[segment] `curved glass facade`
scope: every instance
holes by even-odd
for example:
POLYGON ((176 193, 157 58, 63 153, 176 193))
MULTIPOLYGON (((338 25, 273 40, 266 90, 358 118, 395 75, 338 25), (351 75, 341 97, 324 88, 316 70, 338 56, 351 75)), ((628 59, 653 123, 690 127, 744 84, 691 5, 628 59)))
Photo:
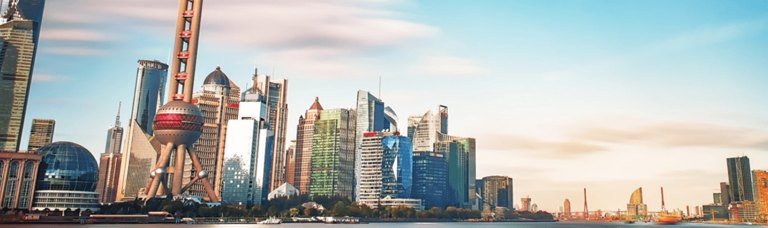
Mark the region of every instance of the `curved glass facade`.
POLYGON ((96 188, 98 172, 98 167, 95 159, 91 153, 83 147, 77 144, 69 142, 55 142, 39 149, 38 152, 42 157, 42 161, 38 173, 38 182, 35 190, 57 190, 84 191, 93 192, 96 188))
POLYGON ((411 140, 403 136, 386 136, 382 138, 383 152, 381 174, 382 172, 382 196, 389 196, 393 198, 410 198, 412 189, 412 170, 413 158, 411 140))
POLYGON ((163 103, 165 87, 168 65, 157 61, 138 60, 138 69, 135 87, 132 114, 131 119, 136 121, 144 132, 149 135, 152 135, 152 125, 155 114, 159 105, 163 103))

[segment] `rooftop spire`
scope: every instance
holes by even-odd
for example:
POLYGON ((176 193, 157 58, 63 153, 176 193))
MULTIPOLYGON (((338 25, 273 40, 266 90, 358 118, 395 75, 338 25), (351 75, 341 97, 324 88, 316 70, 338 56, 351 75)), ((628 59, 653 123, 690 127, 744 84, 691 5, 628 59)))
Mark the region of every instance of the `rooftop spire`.
POLYGON ((119 102, 118 110, 117 113, 115 123, 115 127, 119 127, 121 125, 120 120, 120 114, 121 106, 121 102, 119 102))
POLYGON ((310 108, 310 110, 323 110, 323 109, 319 102, 319 97, 316 97, 315 101, 313 103, 310 108))

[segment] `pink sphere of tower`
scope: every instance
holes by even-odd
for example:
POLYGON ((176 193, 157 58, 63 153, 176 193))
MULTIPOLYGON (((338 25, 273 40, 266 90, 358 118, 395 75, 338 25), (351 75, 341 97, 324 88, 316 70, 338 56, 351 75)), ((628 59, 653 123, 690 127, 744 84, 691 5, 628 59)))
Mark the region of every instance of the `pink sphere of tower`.
POLYGON ((179 145, 192 145, 200 137, 204 119, 202 113, 198 107, 192 104, 181 101, 172 101, 159 108, 155 116, 153 126, 154 134, 156 139, 163 144, 172 143, 179 145))

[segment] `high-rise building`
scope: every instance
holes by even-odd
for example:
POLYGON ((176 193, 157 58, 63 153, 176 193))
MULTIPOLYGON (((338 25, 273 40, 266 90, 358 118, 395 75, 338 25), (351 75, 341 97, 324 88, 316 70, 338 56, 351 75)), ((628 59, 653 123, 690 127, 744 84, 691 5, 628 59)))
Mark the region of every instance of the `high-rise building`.
POLYGON ((640 218, 645 218, 648 214, 647 205, 643 203, 642 188, 638 188, 631 194, 629 202, 627 205, 627 214, 631 219, 640 218))
POLYGON ((522 198, 521 199, 521 206, 520 211, 531 211, 531 198, 527 196, 522 198))
POLYGON ((408 120, 408 137, 413 139, 414 151, 434 151, 434 143, 438 141, 438 134, 448 134, 448 111, 446 106, 440 105, 438 108, 437 113, 432 112, 431 110, 420 116, 411 116, 408 120))
POLYGON ((438 142, 434 143, 434 148, 435 152, 441 153, 446 155, 446 159, 448 163, 448 177, 449 197, 452 205, 463 208, 475 209, 479 208, 476 198, 475 174, 476 166, 476 143, 474 138, 467 138, 438 134, 438 142))
POLYGON ((356 195, 359 199, 360 203, 373 207, 378 205, 387 206, 405 206, 415 208, 422 208, 421 200, 415 199, 408 201, 404 200, 411 198, 412 188, 412 170, 413 158, 410 139, 393 132, 367 132, 362 135, 363 136, 360 159, 361 169, 359 184, 356 195))
POLYGON ((258 70, 253 76, 253 89, 257 90, 264 96, 264 100, 267 105, 267 123, 275 136, 274 141, 274 154, 269 189, 273 190, 283 184, 286 180, 285 174, 286 174, 285 154, 286 150, 285 145, 288 108, 287 101, 287 89, 288 84, 287 80, 275 80, 268 76, 264 76, 258 75, 258 70))
POLYGON ((261 94, 246 90, 239 106, 240 110, 237 119, 229 120, 226 137, 222 177, 221 198, 224 203, 244 207, 250 207, 256 205, 260 205, 267 200, 269 179, 271 175, 271 163, 273 152, 273 135, 266 123, 266 105, 261 94))
POLYGON ((315 121, 319 120, 320 113, 323 109, 319 102, 319 98, 316 97, 315 100, 308 110, 306 110, 305 115, 299 118, 299 123, 297 127, 296 153, 294 185, 299 191, 301 194, 305 194, 309 192, 309 188, 311 172, 312 147, 315 121))
POLYGON ((435 207, 444 208, 449 205, 448 194, 448 162, 443 153, 437 153, 429 151, 413 151, 413 177, 412 198, 421 199, 425 208, 428 209, 435 207))
MULTIPOLYGON (((355 141, 355 193, 361 187, 359 182, 361 171, 361 152, 363 134, 370 132, 380 132, 384 131, 397 132, 397 128, 396 124, 397 117, 393 110, 389 107, 385 107, 384 102, 367 91, 359 90, 357 94, 356 114, 357 113, 355 141)), ((360 196, 356 196, 356 200, 360 200, 360 196)))
POLYGON ((569 200, 570 199, 565 199, 563 205, 563 217, 567 219, 571 218, 572 213, 571 210, 571 204, 569 200))
POLYGON ((715 205, 720 205, 722 204, 721 197, 722 199, 721 193, 717 192, 718 193, 713 193, 713 200, 715 201, 713 201, 715 205))
POLYGON ((52 143, 54 133, 55 129, 55 120, 49 119, 33 119, 32 124, 28 146, 28 151, 33 152, 41 147, 46 145, 52 143))
POLYGON ((286 163, 286 183, 290 184, 292 188, 294 188, 296 173, 296 140, 291 140, 289 144, 285 153, 286 155, 286 160, 285 165, 286 163))
POLYGON ((122 154, 116 201, 129 201, 137 198, 140 190, 146 185, 150 170, 147 168, 154 166, 156 162, 157 152, 160 146, 156 140, 149 140, 153 135, 152 125, 157 110, 163 102, 164 98, 166 77, 168 73, 168 65, 157 61, 143 60, 139 60, 138 63, 135 85, 130 117, 125 134, 125 144, 122 148, 122 154))
POLYGON ((721 194, 720 195, 721 198, 720 203, 721 206, 729 206, 731 202, 730 193, 730 187, 728 183, 726 182, 721 182, 720 185, 721 194))
POLYGON ((333 109, 320 111, 320 119, 315 121, 313 132, 312 154, 309 193, 311 195, 336 196, 346 197, 352 200, 354 188, 354 160, 355 126, 356 114, 354 110, 344 109, 333 109))
MULTIPOLYGON (((222 173, 228 120, 233 120, 238 118, 238 114, 240 95, 240 88, 234 83, 222 72, 219 66, 214 71, 209 74, 205 79, 202 86, 202 90, 193 96, 192 103, 198 106, 203 113, 204 121, 202 128, 202 133, 199 138, 195 143, 193 149, 199 158, 203 170, 208 171, 208 179, 213 187, 214 193, 221 194, 222 173)), ((183 185, 185 185, 194 179, 200 171, 194 169, 190 158, 187 158, 185 168, 183 185)), ((201 182, 196 182, 189 189, 188 194, 205 198, 207 195, 205 188, 201 182)))
POLYGON ((740 157, 727 158, 727 162, 730 190, 730 202, 749 201, 753 201, 754 199, 752 185, 752 178, 750 166, 749 157, 744 156, 740 157))
POLYGON ((509 209, 513 208, 514 199, 513 196, 513 179, 509 177, 503 176, 489 176, 482 179, 483 186, 483 193, 480 195, 483 197, 483 201, 493 208, 500 207, 508 208, 509 209))
POLYGON ((0 73, 3 77, 0 81, 0 151, 18 151, 24 122, 33 70, 45 0, 20 0, 18 1, 9 1, 7 10, 2 14, 2 24, 0 24, 0 73))
POLYGON ((115 202, 117 195, 117 187, 119 180, 119 174, 122 156, 121 153, 121 149, 123 134, 123 129, 120 123, 120 108, 118 108, 118 114, 117 114, 114 126, 108 130, 105 151, 100 157, 98 179, 96 190, 99 194, 99 203, 110 203, 115 202))
POLYGON ((753 181, 754 199, 757 211, 755 215, 761 218, 768 218, 768 171, 762 170, 752 170, 753 177, 752 178, 753 181))
POLYGON ((32 210, 33 193, 35 188, 38 168, 41 160, 41 155, 34 153, 30 153, 4 152, 0 151, 0 207, 14 209, 16 208, 21 209, 32 210))

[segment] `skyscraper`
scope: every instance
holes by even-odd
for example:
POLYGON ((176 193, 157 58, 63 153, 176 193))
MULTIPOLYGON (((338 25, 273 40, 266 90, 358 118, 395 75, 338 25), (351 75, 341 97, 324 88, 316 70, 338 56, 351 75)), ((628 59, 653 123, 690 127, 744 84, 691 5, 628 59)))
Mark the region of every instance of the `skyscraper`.
POLYGON ((509 209, 513 208, 513 179, 509 177, 503 176, 489 176, 482 179, 482 183, 484 184, 482 196, 483 196, 484 202, 488 204, 492 207, 504 207, 509 209))
POLYGON ((28 151, 33 152, 41 147, 46 145, 52 143, 52 141, 55 129, 55 120, 51 119, 33 119, 32 124, 28 146, 28 151))
POLYGON ((752 179, 749 158, 745 156, 729 158, 727 160, 728 173, 730 189, 730 202, 749 201, 754 201, 752 179))
MULTIPOLYGON (((203 170, 207 171, 209 180, 216 194, 220 194, 222 179, 221 174, 223 167, 226 134, 228 125, 228 120, 238 119, 238 114, 240 95, 240 89, 235 83, 231 82, 227 76, 222 72, 219 66, 214 71, 209 74, 205 79, 202 86, 202 90, 193 96, 192 103, 198 106, 203 113, 204 121, 202 128, 202 133, 199 138, 195 143, 192 150, 196 152, 199 159, 203 170)), ((186 160, 183 185, 185 185, 193 180, 200 170, 194 170, 191 159, 186 160)), ((202 197, 206 197, 207 193, 202 183, 198 182, 190 186, 189 194, 202 197)))
POLYGON ((119 180, 119 174, 122 156, 121 153, 121 149, 123 134, 123 129, 120 123, 120 107, 118 110, 114 126, 108 130, 105 151, 100 157, 98 180, 96 190, 99 194, 99 203, 110 203, 115 202, 117 193, 117 187, 119 180))
MULTIPOLYGON (((391 108, 387 107, 385 110, 384 102, 367 91, 359 90, 357 93, 357 98, 356 113, 357 113, 355 141, 355 187, 356 191, 361 187, 359 182, 361 171, 361 150, 363 137, 363 133, 372 132, 391 131, 396 133, 397 129, 396 124, 397 116, 391 108)), ((356 199, 361 199, 357 195, 356 199)))
POLYGON ((643 201, 642 188, 638 188, 631 194, 629 202, 627 205, 627 214, 631 219, 639 218, 643 218, 648 215, 647 206, 643 201))
POLYGON ((443 153, 437 153, 429 151, 413 151, 413 178, 412 197, 422 200, 425 208, 429 209, 433 207, 445 208, 448 204, 448 163, 443 153))
POLYGON ((438 141, 438 133, 448 134, 448 115, 446 106, 439 105, 437 113, 432 112, 431 110, 420 116, 411 116, 408 120, 408 137, 413 139, 414 151, 433 151, 434 147, 434 143, 438 141))
POLYGON ((273 135, 266 125, 266 105, 261 95, 252 91, 246 91, 240 103, 240 109, 237 120, 229 120, 226 137, 222 177, 221 198, 224 203, 244 207, 248 207, 260 204, 267 199, 269 178, 271 177, 271 163, 273 152, 273 135))
POLYGON ((354 110, 344 109, 333 109, 320 111, 320 119, 316 121, 313 130, 313 137, 309 195, 338 196, 346 197, 352 199, 354 188, 354 160, 355 126, 356 114, 354 110))
POLYGON ((305 115, 300 117, 297 131, 296 158, 295 164, 296 164, 295 176, 294 180, 295 184, 294 186, 298 189, 301 194, 309 193, 310 176, 311 172, 312 148, 315 121, 319 120, 320 112, 324 110, 319 102, 319 98, 315 98, 315 100, 310 107, 305 113, 305 115))
POLYGON ((359 199, 360 203, 373 207, 378 205, 387 206, 405 206, 417 208, 422 208, 421 200, 415 199, 407 200, 411 198, 412 188, 412 170, 413 158, 410 139, 397 133, 387 132, 367 132, 362 135, 361 156, 361 170, 358 189, 356 195, 359 199))
POLYGON ((3 77, 0 81, 0 151, 18 151, 19 149, 27 105, 37 46, 44 5, 45 0, 22 0, 18 1, 10 1, 6 12, 2 15, 3 19, 0 25, 0 73, 3 77))
POLYGON ((296 147, 296 140, 291 140, 289 145, 285 153, 286 155, 286 183, 289 183, 293 187, 296 182, 296 151, 295 153, 296 147))
POLYGON ((753 179, 753 187, 757 212, 756 211, 756 215, 762 218, 768 218, 768 171, 762 170, 754 170, 752 172, 753 176, 752 181, 753 179))
POLYGON ((434 143, 434 148, 435 152, 441 153, 446 155, 446 159, 448 163, 448 179, 449 199, 452 201, 451 204, 462 208, 479 209, 479 205, 477 205, 475 180, 476 176, 475 172, 476 168, 476 144, 474 138, 468 138, 438 134, 438 142, 434 143))
POLYGON ((569 200, 570 199, 565 199, 563 205, 564 203, 563 210, 563 217, 567 219, 571 218, 571 204, 569 200))
POLYGON ((530 211, 531 209, 531 198, 527 196, 522 198, 521 199, 521 207, 519 211, 530 211))
POLYGON ((719 205, 724 206, 729 206, 731 202, 730 193, 730 187, 728 183, 726 182, 721 182, 720 185, 721 194, 720 195, 721 198, 720 203, 719 205))
POLYGON ((274 80, 269 76, 260 76, 257 71, 253 76, 254 89, 259 91, 264 96, 264 100, 267 105, 267 123, 270 127, 269 129, 275 134, 274 143, 274 149, 275 153, 272 162, 272 170, 269 187, 270 191, 276 188, 285 182, 285 142, 288 110, 287 99, 287 88, 288 84, 287 80, 274 80))
POLYGON ((122 155, 118 185, 118 190, 116 200, 120 201, 127 200, 132 200, 138 197, 139 190, 145 186, 150 170, 146 168, 154 166, 156 162, 157 151, 160 146, 158 142, 149 140, 153 135, 152 125, 157 110, 163 102, 165 92, 165 83, 168 70, 168 65, 158 61, 142 60, 138 60, 137 65, 137 71, 130 119, 128 122, 125 137, 125 144, 122 148, 122 155))

